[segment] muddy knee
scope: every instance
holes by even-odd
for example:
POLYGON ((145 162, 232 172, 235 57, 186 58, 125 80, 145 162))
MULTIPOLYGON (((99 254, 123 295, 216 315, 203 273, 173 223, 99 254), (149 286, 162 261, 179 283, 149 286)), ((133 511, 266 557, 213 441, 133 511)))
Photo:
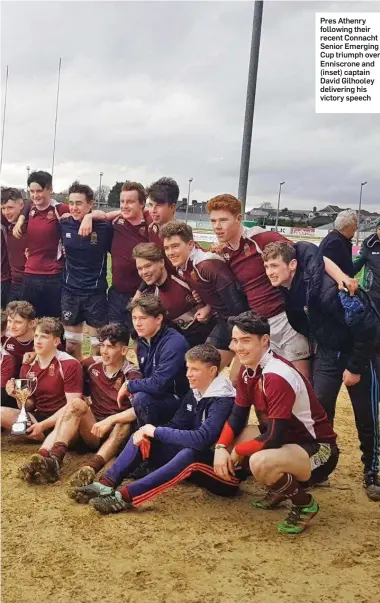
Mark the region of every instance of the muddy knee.
POLYGON ((77 398, 67 403, 65 411, 63 417, 64 420, 69 418, 73 416, 81 416, 87 412, 88 406, 86 402, 80 398, 77 398))

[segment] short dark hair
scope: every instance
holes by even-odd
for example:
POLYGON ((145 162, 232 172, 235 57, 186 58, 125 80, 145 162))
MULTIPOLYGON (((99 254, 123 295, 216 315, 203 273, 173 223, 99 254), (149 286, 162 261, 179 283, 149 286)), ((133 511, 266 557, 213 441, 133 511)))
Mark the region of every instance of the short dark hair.
POLYGON ((167 177, 163 177, 158 180, 150 185, 147 189, 147 196, 153 201, 159 204, 167 203, 170 205, 175 205, 177 204, 180 192, 179 187, 177 183, 173 178, 167 177))
POLYGON ((193 240, 194 241, 192 228, 184 222, 176 221, 172 221, 163 225, 160 230, 161 239, 170 238, 174 236, 179 236, 184 243, 188 243, 193 240))
POLYGON ((62 322, 58 318, 52 317, 43 317, 38 319, 36 325, 36 329, 45 334, 52 335, 61 339, 64 334, 64 328, 62 322))
POLYGON ((160 298, 152 294, 144 294, 139 298, 133 301, 129 304, 128 309, 132 312, 136 308, 140 308, 143 312, 149 316, 157 317, 161 314, 164 318, 167 313, 163 304, 160 298))
POLYGON ((52 175, 49 173, 45 171, 33 171, 29 176, 27 181, 27 185, 30 186, 30 184, 34 182, 40 185, 42 189, 44 189, 48 188, 48 189, 52 188, 52 175))
POLYGON ((159 261, 164 260, 164 255, 161 249, 155 244, 150 242, 151 243, 141 243, 135 246, 132 252, 132 256, 135 260, 139 258, 147 260, 154 262, 158 262, 159 261))
POLYGON ((288 264, 294 259, 296 259, 296 252, 294 247, 290 244, 286 242, 277 241, 267 244, 264 248, 262 254, 262 258, 264 262, 271 259, 282 258, 285 263, 288 264))
POLYGON ((5 331, 7 327, 7 325, 8 315, 6 310, 1 310, 1 332, 5 331))
POLYGON ((7 315, 10 316, 18 315, 22 318, 30 321, 35 319, 36 315, 35 308, 29 302, 22 300, 18 301, 13 301, 9 302, 6 308, 7 315))
POLYGON ((236 326, 240 330, 244 332, 249 334, 261 336, 266 335, 270 335, 270 328, 269 323, 267 319, 251 311, 247 311, 240 314, 234 317, 230 317, 228 320, 228 324, 232 327, 236 326))
POLYGON ((8 201, 14 201, 23 200, 22 194, 20 190, 16 188, 8 187, 2 187, 1 190, 1 205, 5 205, 8 201))
POLYGON ((98 338, 101 343, 108 339, 113 346, 118 343, 124 346, 128 346, 130 337, 128 329, 124 325, 120 323, 111 323, 104 326, 97 331, 98 338))
POLYGON ((221 362, 221 357, 220 353, 217 348, 212 345, 208 343, 204 343, 196 346, 192 348, 186 353, 185 358, 186 361, 198 361, 204 364, 207 364, 212 366, 216 366, 219 373, 221 362))
POLYGON ((83 184, 77 183, 73 183, 70 187, 68 191, 68 195, 73 194, 71 193, 83 194, 86 198, 87 202, 90 202, 94 200, 94 193, 90 186, 83 184))
POLYGON ((123 184, 121 188, 121 192, 130 191, 137 191, 139 200, 139 203, 144 206, 145 206, 147 195, 146 191, 143 185, 139 183, 135 182, 130 182, 128 181, 123 184))

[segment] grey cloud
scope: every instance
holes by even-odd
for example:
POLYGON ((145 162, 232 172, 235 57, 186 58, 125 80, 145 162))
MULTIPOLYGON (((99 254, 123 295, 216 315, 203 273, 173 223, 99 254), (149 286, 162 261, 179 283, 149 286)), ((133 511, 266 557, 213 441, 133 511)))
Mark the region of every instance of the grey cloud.
MULTIPOLYGON (((6 63, 10 68, 7 122, 2 180, 22 186, 26 165, 50 169, 58 57, 63 57, 55 175, 56 188, 61 188, 77 177, 96 186, 99 170, 105 172, 104 181, 112 185, 117 178, 137 175, 148 182, 161 174, 173 175, 180 183, 182 194, 187 195, 187 179, 194 176, 194 195, 199 199, 221 192, 237 192, 252 19, 252 2, 18 2, 3 4, 2 33, 2 82, 6 63)), ((356 203, 361 180, 368 180, 364 198, 365 208, 380 209, 380 154, 380 115, 316 115, 314 105, 314 23, 316 11, 379 11, 379 3, 367 2, 346 3, 276 2, 265 2, 248 197, 248 204, 276 198, 278 182, 285 179, 284 200, 288 206, 307 208, 313 205, 356 203)))

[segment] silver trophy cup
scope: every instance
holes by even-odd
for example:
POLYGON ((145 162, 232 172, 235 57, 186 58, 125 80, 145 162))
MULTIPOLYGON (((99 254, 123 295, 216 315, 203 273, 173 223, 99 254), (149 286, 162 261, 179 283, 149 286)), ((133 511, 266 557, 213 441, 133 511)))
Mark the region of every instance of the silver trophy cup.
POLYGON ((31 423, 28 417, 25 407, 27 400, 32 396, 36 389, 37 385, 37 378, 32 379, 28 378, 26 379, 15 379, 16 398, 20 411, 16 421, 12 426, 11 431, 11 435, 25 435, 30 424, 31 423))

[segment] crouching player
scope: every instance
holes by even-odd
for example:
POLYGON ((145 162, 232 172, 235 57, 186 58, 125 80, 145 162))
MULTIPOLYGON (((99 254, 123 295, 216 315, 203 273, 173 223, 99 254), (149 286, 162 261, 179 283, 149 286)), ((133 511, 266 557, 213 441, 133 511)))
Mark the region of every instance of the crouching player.
MULTIPOLYGON (((126 328, 119 324, 112 324, 99 329, 98 336, 101 346, 101 357, 88 357, 82 363, 84 370, 85 395, 90 396, 90 407, 84 399, 78 398, 70 400, 65 407, 63 414, 50 438, 50 446, 39 449, 40 458, 38 464, 39 472, 44 478, 43 483, 53 483, 60 479, 60 470, 69 446, 78 444, 78 439, 85 443, 89 448, 97 451, 86 465, 80 468, 71 480, 71 485, 82 485, 92 483, 97 472, 112 458, 117 454, 127 439, 136 416, 132 408, 121 413, 117 401, 118 392, 126 379, 140 379, 141 374, 135 366, 126 359, 128 349, 129 333, 126 328)), ((37 465, 38 455, 34 455, 34 466, 37 465)))
POLYGON ((236 353, 242 365, 238 379, 237 394, 233 409, 215 448, 214 468, 217 475, 224 479, 234 476, 237 467, 244 463, 244 457, 249 457, 249 467, 256 480, 267 487, 266 497, 252 501, 253 506, 262 509, 272 509, 288 498, 293 503, 288 517, 277 526, 280 533, 301 533, 319 510, 319 506, 305 487, 327 478, 337 465, 339 453, 336 443, 336 436, 309 382, 287 361, 270 351, 270 332, 268 320, 249 311, 229 320, 233 327, 231 347, 236 353), (252 426, 245 427, 252 405, 259 420, 259 428, 252 426))
POLYGON ((114 464, 102 477, 100 481, 84 487, 72 489, 69 493, 70 497, 81 503, 90 501, 94 508, 104 514, 115 513, 140 506, 190 476, 194 482, 216 494, 223 496, 232 496, 236 494, 241 480, 229 475, 225 478, 216 475, 212 469, 213 455, 212 447, 219 436, 224 423, 230 413, 234 401, 235 391, 230 381, 219 373, 221 361, 220 352, 210 344, 203 344, 193 348, 186 353, 187 374, 191 389, 183 399, 180 407, 169 424, 161 427, 146 424, 136 432, 114 464), (145 477, 116 490, 126 476, 138 466, 143 457, 148 456, 156 470, 145 477))
MULTIPOLYGON (((53 443, 53 432, 48 433, 56 424, 58 420, 62 415, 66 404, 82 396, 83 384, 83 375, 80 363, 65 352, 57 350, 63 334, 63 325, 57 318, 46 317, 38 320, 34 337, 34 345, 36 356, 31 364, 23 364, 20 373, 21 378, 30 379, 36 382, 36 389, 26 405, 27 410, 32 409, 29 413, 31 424, 27 431, 27 438, 43 442, 41 449, 50 449, 53 443)), ((12 408, 0 407, 1 427, 9 431, 19 415, 19 410, 12 408)), ((38 464, 40 453, 31 457, 30 461, 20 469, 20 476, 27 481, 33 481, 34 474, 39 472, 38 464)), ((6 386, 7 394, 15 398, 15 382, 12 378, 6 386)))

